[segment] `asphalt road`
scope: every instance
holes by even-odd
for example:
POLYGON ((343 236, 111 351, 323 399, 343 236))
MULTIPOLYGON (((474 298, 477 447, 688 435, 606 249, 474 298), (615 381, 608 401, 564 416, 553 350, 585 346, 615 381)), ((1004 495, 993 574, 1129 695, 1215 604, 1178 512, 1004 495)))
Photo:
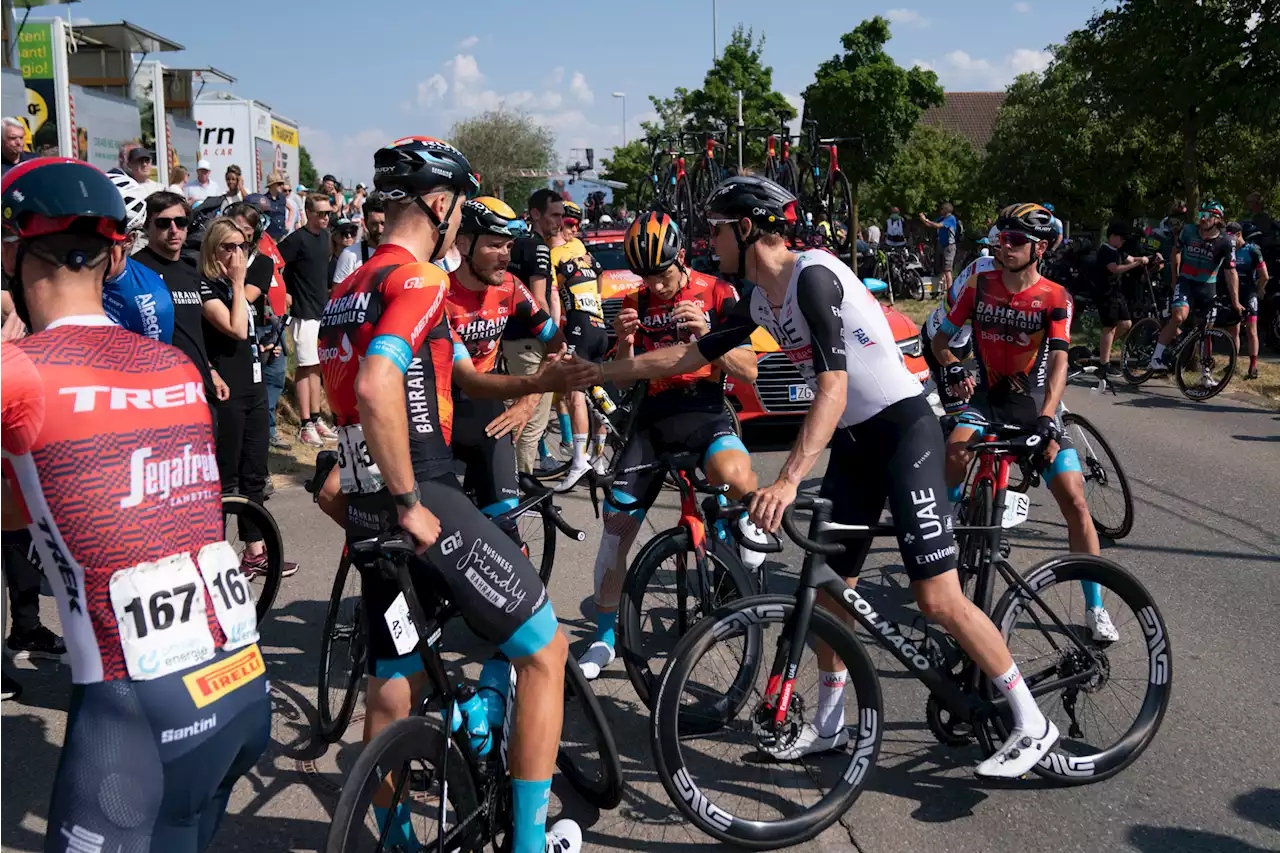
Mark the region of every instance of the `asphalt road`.
MULTIPOLYGON (((1142 853, 1238 853, 1280 850, 1280 778, 1274 734, 1280 727, 1280 641, 1280 414, 1228 395, 1197 406, 1167 387, 1152 386, 1106 398, 1073 388, 1067 403, 1096 422, 1120 454, 1137 496, 1137 522, 1130 538, 1106 548, 1106 554, 1136 573, 1154 594, 1169 627, 1175 685, 1172 703, 1157 739, 1137 764, 1111 781, 1083 788, 1053 789, 1033 780, 1003 786, 979 783, 970 774, 977 750, 937 745, 923 723, 925 691, 877 650, 885 695, 886 733, 879 766, 867 791, 839 823, 802 849, 892 853, 896 851, 1138 851, 1142 853)), ((214 850, 241 851, 319 850, 324 841, 338 786, 357 753, 358 723, 340 745, 324 750, 309 743, 318 636, 341 537, 297 486, 280 489, 270 505, 284 533, 290 559, 300 563, 263 630, 275 700, 274 741, 251 775, 239 783, 214 850)), ((621 808, 598 814, 558 780, 551 810, 580 820, 590 849, 674 853, 713 846, 678 818, 657 781, 648 748, 648 726, 620 667, 597 682, 621 749, 628 786, 621 808)), ((40 850, 47 800, 64 733, 68 670, 53 665, 18 671, 26 691, 21 701, 3 704, 3 850, 40 850)), ((587 627, 579 612, 590 597, 596 530, 585 495, 561 501, 571 522, 592 531, 584 544, 561 543, 551 595, 579 653, 587 627)), ((1032 520, 1018 530, 1011 562, 1022 568, 1066 549, 1065 528, 1044 490, 1033 493, 1032 520)), ((754 430, 747 436, 763 481, 768 481, 783 461, 787 430, 754 430)), ((877 548, 865 577, 878 596, 901 596, 897 552, 877 548)), ((660 530, 676 519, 674 493, 667 492, 647 523, 660 530)), ((479 652, 458 630, 458 647, 479 652)), ((57 625, 51 600, 46 602, 51 625, 57 625)), ((799 564, 793 550, 780 563, 799 564)))

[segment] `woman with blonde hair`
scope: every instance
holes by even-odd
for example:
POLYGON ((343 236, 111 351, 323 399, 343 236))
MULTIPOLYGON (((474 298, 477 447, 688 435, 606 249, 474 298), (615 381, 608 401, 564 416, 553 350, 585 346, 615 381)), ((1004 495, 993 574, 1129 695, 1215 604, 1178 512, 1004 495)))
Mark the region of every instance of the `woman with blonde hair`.
POLYGON ((188 173, 185 168, 179 165, 170 170, 169 177, 171 182, 167 190, 185 198, 185 188, 188 178, 188 173))

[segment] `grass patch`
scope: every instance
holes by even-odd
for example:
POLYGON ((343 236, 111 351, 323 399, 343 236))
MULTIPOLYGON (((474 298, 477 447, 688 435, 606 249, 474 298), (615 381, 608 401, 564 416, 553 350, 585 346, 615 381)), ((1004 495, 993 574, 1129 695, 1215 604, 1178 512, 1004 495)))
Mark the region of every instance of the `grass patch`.
POLYGON ((914 321, 917 325, 922 327, 928 317, 938 305, 938 301, 930 298, 922 301, 911 299, 900 299, 891 305, 886 298, 881 298, 881 302, 907 316, 914 321))

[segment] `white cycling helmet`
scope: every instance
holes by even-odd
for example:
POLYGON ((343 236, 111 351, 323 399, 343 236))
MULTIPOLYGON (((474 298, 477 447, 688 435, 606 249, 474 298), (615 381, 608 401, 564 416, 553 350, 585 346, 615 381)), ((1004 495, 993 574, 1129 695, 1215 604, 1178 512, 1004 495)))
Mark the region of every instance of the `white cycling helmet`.
POLYGON ((613 221, 612 217, 607 214, 602 214, 599 220, 600 224, 612 224, 613 221))
POLYGON ((127 226, 130 231, 143 228, 146 218, 146 208, 145 197, 138 183, 129 175, 117 172, 111 172, 106 175, 116 187, 122 196, 127 214, 127 226))

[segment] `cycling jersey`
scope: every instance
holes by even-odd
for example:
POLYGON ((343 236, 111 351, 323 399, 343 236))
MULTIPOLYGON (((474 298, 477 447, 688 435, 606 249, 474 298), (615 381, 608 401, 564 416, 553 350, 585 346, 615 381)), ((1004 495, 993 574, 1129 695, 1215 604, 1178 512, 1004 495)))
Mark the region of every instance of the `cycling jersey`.
POLYGON ((502 284, 474 291, 463 286, 455 273, 450 275, 446 307, 454 334, 466 349, 477 370, 482 373, 492 372, 500 352, 499 343, 510 322, 517 321, 535 337, 544 342, 549 341, 556 333, 557 327, 553 320, 540 308, 527 288, 508 272, 504 276, 502 284))
POLYGON ((978 389, 1000 393, 1026 394, 1042 397, 1048 378, 1048 358, 1051 351, 1066 351, 1070 344, 1070 328, 1073 304, 1066 289, 1043 277, 1030 287, 1015 293, 1008 292, 998 269, 975 275, 939 329, 945 334, 954 334, 968 321, 974 326, 975 350, 980 370, 978 389))
POLYGON ((1261 249, 1253 243, 1246 243, 1235 249, 1234 258, 1239 284, 1239 291, 1242 303, 1246 295, 1256 295, 1258 272, 1266 272, 1267 268, 1261 249))
MULTIPOLYGON (((549 291, 553 276, 550 257, 550 249, 543 237, 535 232, 528 236, 514 239, 508 270, 532 290, 534 278, 541 277, 547 279, 547 290, 549 291)), ((540 295, 547 299, 549 293, 545 292, 540 295)))
POLYGON ((318 351, 328 396, 340 433, 340 465, 344 493, 376 493, 383 488, 382 478, 366 452, 354 388, 360 365, 371 354, 388 358, 404 373, 410 453, 415 474, 424 479, 453 470, 450 444, 453 406, 451 396, 454 341, 449 328, 445 306, 449 279, 437 266, 418 262, 408 250, 391 244, 381 246, 365 264, 334 289, 323 313, 318 351))
POLYGON ((119 276, 104 280, 102 295, 103 307, 107 315, 120 326, 132 332, 166 343, 172 343, 174 319, 174 306, 172 297, 163 279, 148 267, 130 257, 126 259, 126 267, 119 276))
MULTIPOLYGON (((976 258, 956 276, 951 285, 944 293, 942 302, 931 314, 926 322, 927 338, 932 339, 954 306, 972 277, 978 274, 996 269, 995 258, 988 256, 976 258)), ((965 325, 951 338, 950 347, 959 350, 968 344, 972 331, 971 325, 965 325)))
POLYGON ((762 288, 749 285, 724 327, 696 342, 702 357, 711 362, 747 340, 757 326, 767 329, 816 395, 818 374, 830 371, 847 372, 847 401, 838 425, 843 427, 862 423, 897 402, 923 393, 920 383, 906 367, 881 305, 849 268, 828 252, 809 250, 799 253, 780 308, 776 314, 762 288))
POLYGON ((1235 253, 1233 240, 1222 230, 1214 237, 1202 237, 1197 225, 1185 224, 1179 236, 1178 246, 1181 256, 1179 279, 1191 283, 1194 289, 1215 285, 1221 270, 1235 268, 1235 253))
MULTIPOLYGON (((724 326, 738 301, 738 294, 731 284, 706 273, 689 271, 689 281, 669 299, 661 299, 646 287, 630 293, 624 299, 623 308, 637 311, 641 326, 635 333, 635 351, 637 355, 690 340, 689 334, 680 330, 672 316, 676 303, 690 301, 704 314, 712 333, 724 326)), ((694 372, 650 381, 643 408, 663 412, 720 412, 723 406, 722 371, 709 364, 694 372)))
POLYGON ((577 238, 551 249, 550 257, 554 278, 554 284, 559 293, 566 313, 577 311, 586 315, 583 319, 600 328, 605 327, 598 277, 599 267, 590 257, 583 243, 577 238))

